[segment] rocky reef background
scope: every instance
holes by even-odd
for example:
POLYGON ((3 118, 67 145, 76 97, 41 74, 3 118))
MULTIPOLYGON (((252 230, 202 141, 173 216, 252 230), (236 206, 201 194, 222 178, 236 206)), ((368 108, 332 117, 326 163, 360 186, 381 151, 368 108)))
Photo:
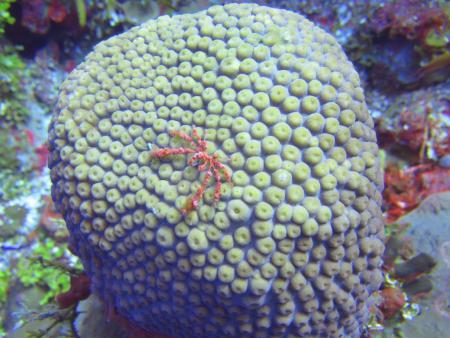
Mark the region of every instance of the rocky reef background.
MULTIPOLYGON (((357 69, 362 79, 370 112, 375 121, 385 169, 384 211, 387 222, 387 248, 384 260, 385 284, 373 306, 373 318, 367 334, 373 337, 445 337, 449 327, 450 243, 449 220, 450 162, 450 6, 448 2, 411 0, 367 1, 260 0, 232 2, 251 2, 294 11, 302 14, 336 37, 357 69)), ((47 166, 47 127, 61 82, 97 42, 159 15, 192 12, 232 1, 148 0, 131 1, 48 0, 3 0, 0 6, 0 337, 90 337, 126 337, 119 324, 112 324, 94 297, 78 302, 88 296, 83 287, 86 283, 80 264, 67 248, 67 232, 59 214, 55 212, 50 196, 50 181, 47 166)))

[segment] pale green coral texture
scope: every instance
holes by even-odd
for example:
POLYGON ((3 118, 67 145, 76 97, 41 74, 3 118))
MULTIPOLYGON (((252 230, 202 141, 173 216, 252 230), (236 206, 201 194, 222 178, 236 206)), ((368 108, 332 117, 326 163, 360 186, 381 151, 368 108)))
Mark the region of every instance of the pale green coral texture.
POLYGON ((250 4, 213 6, 200 13, 159 17, 99 44, 69 76, 62 86, 49 131, 50 161, 53 197, 71 232, 70 240, 91 278, 94 291, 119 313, 146 330, 179 337, 358 337, 368 320, 369 297, 382 282, 381 257, 384 249, 380 191, 383 184, 373 123, 368 113, 358 75, 334 38, 300 15, 287 11, 250 4), (186 143, 169 133, 174 129, 191 136, 194 126, 208 141, 210 153, 216 152, 231 174, 232 185, 223 182, 219 203, 215 203, 213 182, 207 189, 199 207, 183 215, 186 200, 200 188, 203 176, 197 167, 188 165, 189 154, 156 159, 150 149, 179 147, 186 143))

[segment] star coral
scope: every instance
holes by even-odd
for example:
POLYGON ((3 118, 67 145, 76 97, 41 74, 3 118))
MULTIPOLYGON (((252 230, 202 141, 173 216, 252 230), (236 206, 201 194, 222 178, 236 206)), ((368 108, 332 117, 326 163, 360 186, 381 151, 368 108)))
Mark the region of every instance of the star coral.
POLYGON ((53 183, 52 196, 67 222, 72 246, 83 262, 94 292, 114 311, 148 332, 159 332, 175 337, 359 337, 368 321, 370 296, 382 283, 381 258, 384 249, 380 191, 383 185, 373 120, 369 115, 358 75, 335 39, 297 13, 252 4, 214 6, 200 13, 159 17, 99 44, 68 77, 62 86, 49 131, 49 163, 53 183))

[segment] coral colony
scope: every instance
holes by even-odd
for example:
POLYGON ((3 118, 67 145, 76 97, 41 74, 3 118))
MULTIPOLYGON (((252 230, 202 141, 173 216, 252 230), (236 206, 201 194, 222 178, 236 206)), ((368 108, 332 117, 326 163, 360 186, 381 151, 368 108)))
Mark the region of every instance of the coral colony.
POLYGON ((159 17, 100 43, 68 77, 62 86, 49 130, 50 166, 53 185, 52 195, 68 226, 71 246, 83 263, 93 291, 115 312, 143 330, 178 337, 266 337, 273 336, 322 337, 359 337, 369 320, 370 295, 382 284, 381 259, 384 249, 384 224, 380 207, 383 182, 373 121, 368 112, 358 75, 335 39, 302 16, 289 11, 250 4, 231 4, 224 6, 214 6, 199 13, 159 17))

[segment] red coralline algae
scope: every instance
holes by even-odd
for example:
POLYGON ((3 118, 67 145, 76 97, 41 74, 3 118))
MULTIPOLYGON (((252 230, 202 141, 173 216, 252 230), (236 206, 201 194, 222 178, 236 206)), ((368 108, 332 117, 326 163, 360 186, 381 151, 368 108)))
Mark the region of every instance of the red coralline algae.
POLYGON ((424 163, 425 161, 441 157, 450 152, 450 136, 449 138, 450 129, 447 125, 446 120, 449 114, 447 109, 441 112, 435 111, 428 105, 421 111, 414 108, 407 108, 400 111, 397 117, 388 125, 379 124, 378 131, 382 147, 389 147, 393 145, 398 145, 404 147, 416 154, 417 162, 424 163))
POLYGON ((443 27, 447 19, 444 8, 437 5, 431 6, 426 2, 419 0, 403 0, 396 1, 379 8, 375 14, 371 21, 371 27, 378 33, 388 31, 390 36, 404 36, 409 39, 424 39, 430 30, 443 27))
POLYGON ((48 17, 48 10, 47 5, 44 1, 40 0, 31 0, 23 3, 22 12, 22 17, 21 24, 32 32, 38 34, 46 34, 50 27, 50 21, 48 17))
POLYGON ((21 2, 21 25, 34 34, 41 35, 47 34, 53 30, 52 25, 53 23, 63 25, 65 29, 65 32, 71 35, 75 35, 79 33, 81 28, 78 19, 79 14, 71 2, 58 0, 52 0, 48 1, 42 0, 30 0, 21 2))
POLYGON ((35 152, 37 157, 37 160, 35 166, 34 166, 38 172, 42 172, 47 165, 48 157, 49 152, 47 146, 44 144, 41 145, 35 148, 35 152))
POLYGON ((386 168, 385 175, 385 189, 383 193, 384 200, 387 210, 387 222, 390 223, 395 221, 409 211, 417 207, 422 200, 428 196, 434 193, 450 190, 450 169, 437 166, 433 164, 423 164, 421 165, 413 166, 403 170, 396 166, 390 165, 386 168))
POLYGON ((404 305, 406 301, 405 295, 401 289, 397 288, 384 288, 380 293, 382 299, 381 303, 379 307, 384 317, 384 319, 388 319, 393 317, 401 310, 404 305))
POLYGON ((57 230, 55 230, 56 226, 56 220, 61 220, 62 216, 57 212, 56 212, 54 204, 52 200, 47 196, 43 197, 44 203, 44 207, 42 211, 39 223, 45 230, 51 232, 49 233, 53 233, 57 230))
POLYGON ((70 290, 57 296, 56 301, 61 309, 67 308, 76 304, 80 301, 86 299, 90 294, 90 280, 86 274, 81 274, 77 275, 71 275, 71 286, 70 290))
POLYGON ((68 15, 68 11, 64 5, 58 0, 52 0, 49 5, 48 10, 48 17, 54 22, 59 22, 57 23, 63 22, 67 15, 68 15))

